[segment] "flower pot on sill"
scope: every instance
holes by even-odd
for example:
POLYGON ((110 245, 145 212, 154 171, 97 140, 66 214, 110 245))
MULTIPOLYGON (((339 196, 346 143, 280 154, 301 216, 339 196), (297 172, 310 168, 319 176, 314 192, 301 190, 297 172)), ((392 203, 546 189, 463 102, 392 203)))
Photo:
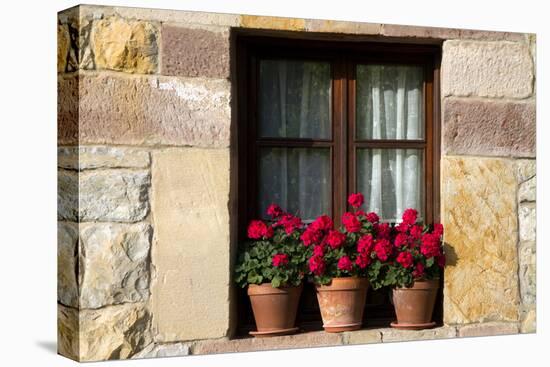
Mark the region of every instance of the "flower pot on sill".
POLYGON ((304 286, 273 288, 270 282, 259 285, 252 284, 247 287, 256 324, 257 330, 249 333, 259 338, 260 337, 293 334, 299 329, 295 326, 295 322, 299 300, 303 287, 304 286))
POLYGON ((439 285, 439 279, 431 280, 416 280, 410 288, 397 288, 393 289, 393 302, 397 318, 397 321, 390 325, 395 328, 417 330, 435 327, 435 322, 432 322, 432 315, 439 285))
POLYGON ((365 306, 367 291, 369 284, 367 278, 351 277, 343 277, 341 278, 333 278, 331 282, 327 285, 316 285, 317 296, 323 322, 323 326, 326 332, 339 332, 357 330, 361 328, 362 324, 363 311, 365 306))

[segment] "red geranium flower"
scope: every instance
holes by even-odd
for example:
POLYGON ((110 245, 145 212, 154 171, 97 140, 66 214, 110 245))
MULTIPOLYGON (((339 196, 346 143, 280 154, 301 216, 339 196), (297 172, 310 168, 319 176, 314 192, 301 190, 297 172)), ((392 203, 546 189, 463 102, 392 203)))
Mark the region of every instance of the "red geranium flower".
POLYGON ((404 211, 402 218, 404 223, 409 224, 407 225, 412 225, 416 223, 418 213, 415 209, 409 208, 404 211))
POLYGON ((295 230, 301 227, 302 227, 302 222, 300 218, 296 216, 294 216, 290 214, 283 214, 279 221, 274 224, 274 226, 283 226, 285 230, 285 232, 289 235, 295 230))
POLYGON ((372 235, 368 234, 366 234, 359 239, 357 246, 357 251, 361 254, 368 254, 372 251, 374 243, 374 241, 372 235))
POLYGON ((441 237, 442 236, 444 232, 443 225, 439 223, 435 223, 433 226, 433 233, 441 237))
POLYGON ((318 231, 327 231, 333 229, 333 223, 332 219, 328 216, 326 215, 322 215, 315 219, 310 225, 311 228, 318 231))
POLYGON ((371 212, 366 215, 366 219, 370 222, 374 224, 379 222, 379 217, 375 212, 371 212))
POLYGON ((400 247, 406 245, 408 242, 408 236, 404 233, 398 233, 396 237, 395 238, 394 243, 395 247, 400 247))
POLYGON ((371 262, 371 258, 365 253, 360 253, 358 257, 356 259, 356 263, 359 268, 362 269, 366 268, 370 263, 371 262))
POLYGON ((345 241, 346 238, 344 234, 340 232, 335 230, 331 230, 328 234, 326 238, 326 241, 332 249, 336 249, 340 247, 345 241))
POLYGON ((319 276, 323 274, 325 270, 326 265, 323 258, 318 256, 314 256, 309 259, 309 268, 311 272, 315 275, 319 276))
POLYGON ((312 244, 318 244, 322 237, 321 233, 315 230, 314 230, 310 227, 308 227, 302 234, 300 238, 305 246, 308 246, 312 244))
POLYGON ((317 245, 313 247, 313 256, 322 257, 324 256, 324 250, 323 246, 317 245))
MULTIPOLYGON (((249 225, 248 228, 247 233, 249 238, 254 239, 259 239, 269 234, 270 234, 268 231, 268 227, 263 221, 259 220, 252 220, 249 225)), ((272 229, 271 231, 271 235, 272 235, 272 229)))
POLYGON ((339 260, 337 265, 340 270, 351 271, 353 266, 353 264, 350 259, 349 257, 344 255, 339 260))
POLYGON ((364 198, 363 194, 359 193, 351 193, 348 198, 348 202, 352 207, 357 208, 361 206, 364 202, 364 198))
POLYGON ((378 258, 382 261, 386 261, 390 255, 392 251, 392 246, 388 239, 383 238, 385 239, 381 239, 377 240, 374 249, 378 258))
POLYGON ((436 234, 430 233, 425 233, 422 237, 420 248, 420 252, 427 258, 441 255, 440 237, 436 234))
POLYGON ((384 238, 389 239, 391 230, 389 224, 387 223, 381 223, 374 226, 377 233, 377 237, 380 238, 384 238))
POLYGON ((420 239, 422 235, 423 230, 422 226, 416 225, 412 227, 410 231, 411 236, 416 239, 420 239))
POLYGON ((361 227, 361 223, 360 222, 354 214, 349 212, 347 212, 343 214, 342 218, 342 222, 345 227, 347 232, 354 233, 360 231, 361 227))
POLYGON ((397 259, 396 259, 399 264, 405 268, 410 268, 413 264, 413 257, 411 253, 407 252, 401 252, 397 257, 397 259))
POLYGON ((288 256, 287 254, 277 254, 273 256, 272 261, 273 266, 277 267, 286 265, 289 261, 288 256))
POLYGON ((283 210, 277 205, 275 204, 271 204, 267 209, 267 214, 271 216, 272 218, 276 218, 282 215, 283 214, 283 210))

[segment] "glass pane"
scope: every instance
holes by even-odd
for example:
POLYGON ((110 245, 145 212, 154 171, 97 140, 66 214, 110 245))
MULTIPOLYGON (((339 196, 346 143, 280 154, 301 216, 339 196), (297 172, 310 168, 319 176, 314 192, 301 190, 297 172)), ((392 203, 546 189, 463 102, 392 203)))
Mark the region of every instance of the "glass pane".
POLYGON ((418 149, 357 149, 357 191, 363 192, 368 210, 377 212, 384 221, 399 222, 404 210, 408 208, 413 208, 419 211, 419 220, 422 220, 424 211, 423 204, 423 151, 418 149))
POLYGON ((331 85, 330 64, 325 62, 313 62, 282 60, 261 60, 260 65, 259 98, 259 129, 261 137, 331 139, 331 85))
POLYGON ((310 220, 322 214, 330 214, 331 181, 330 176, 330 150, 326 148, 311 149, 307 148, 261 148, 260 155, 259 204, 261 215, 265 217, 265 212, 270 203, 276 203, 289 212, 301 216, 303 220, 310 220))
POLYGON ((424 138, 423 95, 423 69, 419 66, 387 65, 357 65, 356 88, 356 135, 358 139, 404 139, 411 140, 424 138))

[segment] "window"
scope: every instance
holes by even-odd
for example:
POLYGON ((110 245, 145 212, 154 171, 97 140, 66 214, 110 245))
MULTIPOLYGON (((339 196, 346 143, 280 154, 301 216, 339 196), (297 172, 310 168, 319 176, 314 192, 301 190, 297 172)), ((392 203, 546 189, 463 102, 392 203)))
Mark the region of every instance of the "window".
MULTIPOLYGON (((346 200, 348 193, 360 191, 365 195, 366 209, 379 213, 384 221, 395 222, 407 207, 417 208, 421 218, 427 222, 438 220, 438 182, 439 140, 437 92, 439 47, 428 45, 410 45, 377 43, 312 41, 243 36, 238 38, 237 76, 239 113, 237 126, 238 146, 238 233, 242 241, 249 220, 265 216, 265 208, 273 202, 308 221, 323 213, 333 216, 337 225, 344 212, 348 210, 346 200)), ((386 296, 372 292, 367 302, 380 318, 393 316, 386 296)), ((298 319, 315 322, 315 297, 305 291, 298 319)), ((368 311, 364 314, 372 321, 373 313, 368 311)))

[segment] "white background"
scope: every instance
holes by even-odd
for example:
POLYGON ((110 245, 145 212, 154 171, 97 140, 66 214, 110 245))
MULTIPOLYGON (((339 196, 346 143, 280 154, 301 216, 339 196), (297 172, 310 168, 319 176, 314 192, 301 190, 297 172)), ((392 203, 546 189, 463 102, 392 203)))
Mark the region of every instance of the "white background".
MULTIPOLYGON (((0 217, 0 360, 4 366, 66 366, 77 364, 55 354, 56 332, 56 12, 78 3, 73 1, 15 1, 5 0, 1 3, 0 80, 0 217)), ((538 331, 536 335, 523 335, 355 346, 172 358, 119 362, 107 362, 101 365, 154 366, 263 366, 404 366, 463 366, 467 364, 493 366, 538 366, 548 363, 548 319, 544 311, 549 282, 544 280, 549 264, 547 253, 549 227, 544 221, 548 216, 548 196, 543 188, 548 186, 548 175, 543 162, 548 162, 548 72, 549 10, 544 8, 545 1, 483 1, 455 0, 451 2, 408 0, 356 1, 338 0, 329 2, 288 0, 248 1, 241 0, 147 1, 99 1, 104 5, 118 5, 190 10, 388 23, 537 33, 537 83, 538 209, 538 293, 538 331)))

